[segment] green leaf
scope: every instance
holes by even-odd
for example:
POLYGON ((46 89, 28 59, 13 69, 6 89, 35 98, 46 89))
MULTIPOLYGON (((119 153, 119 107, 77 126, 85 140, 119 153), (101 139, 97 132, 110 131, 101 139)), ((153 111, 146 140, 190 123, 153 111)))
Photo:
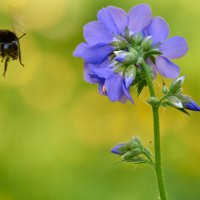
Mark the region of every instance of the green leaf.
POLYGON ((178 110, 187 115, 191 116, 191 114, 184 109, 178 109, 178 110))
POLYGON ((151 60, 154 65, 156 62, 156 57, 154 55, 150 55, 149 57, 151 60))
POLYGON ((147 84, 146 80, 142 80, 138 83, 137 88, 138 97, 140 95, 144 87, 148 85, 147 84))
POLYGON ((164 107, 167 107, 171 105, 168 103, 169 102, 164 101, 160 104, 160 105, 164 107))
POLYGON ((141 157, 136 157, 138 158, 127 159, 123 161, 129 162, 133 162, 131 163, 138 164, 149 163, 149 161, 141 157))

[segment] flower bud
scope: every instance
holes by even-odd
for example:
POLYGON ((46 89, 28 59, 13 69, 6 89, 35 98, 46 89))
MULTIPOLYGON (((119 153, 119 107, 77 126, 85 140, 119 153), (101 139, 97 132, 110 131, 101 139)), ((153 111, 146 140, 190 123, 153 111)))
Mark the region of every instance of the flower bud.
POLYGON ((150 97, 147 102, 151 105, 155 105, 160 101, 155 97, 150 97))
POLYGON ((181 92, 181 86, 183 85, 184 79, 186 77, 183 76, 181 77, 180 77, 173 81, 170 86, 170 92, 174 93, 181 92))
POLYGON ((196 111, 200 111, 200 106, 197 105, 199 104, 196 104, 192 99, 190 102, 186 102, 184 105, 184 108, 190 110, 196 111))
POLYGON ((168 93, 168 89, 166 85, 163 85, 162 92, 163 94, 167 94, 168 93))
POLYGON ((138 54, 137 51, 129 51, 131 52, 127 52, 119 53, 115 58, 115 60, 121 63, 126 64, 134 64, 136 63, 138 58, 138 54))
POLYGON ((151 48, 153 40, 152 41, 152 36, 148 36, 146 37, 142 40, 141 47, 145 50, 147 50, 151 48))
POLYGON ((138 34, 134 36, 135 45, 137 45, 141 44, 143 37, 141 33, 138 33, 138 34))
POLYGON ((140 148, 136 148, 133 150, 131 150, 127 152, 124 154, 123 154, 122 158, 125 159, 133 158, 134 157, 143 152, 141 150, 140 148))
POLYGON ((128 143, 120 143, 122 144, 118 144, 114 147, 113 147, 111 151, 112 153, 121 155, 130 150, 131 150, 129 146, 128 147, 128 143))
POLYGON ((178 98, 175 96, 168 96, 167 99, 169 104, 173 107, 177 108, 181 108, 182 110, 183 106, 183 105, 179 98, 178 98))

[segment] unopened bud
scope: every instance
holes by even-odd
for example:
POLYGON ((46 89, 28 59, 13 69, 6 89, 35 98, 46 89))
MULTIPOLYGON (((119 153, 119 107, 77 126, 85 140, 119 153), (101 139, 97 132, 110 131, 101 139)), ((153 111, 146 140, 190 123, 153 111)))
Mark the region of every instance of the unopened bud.
POLYGON ((153 39, 152 41, 152 36, 149 36, 145 37, 142 41, 141 46, 142 46, 144 50, 148 50, 152 45, 153 39))
POLYGON ((155 97, 150 97, 147 102, 151 105, 155 105, 160 101, 155 97))
POLYGON ((176 93, 180 91, 181 91, 181 86, 183 85, 184 79, 186 77, 183 76, 181 77, 180 77, 173 81, 170 86, 170 90, 172 93, 176 93))
POLYGON ((168 96, 167 98, 168 102, 172 107, 179 108, 183 108, 183 105, 182 102, 179 100, 180 99, 175 96, 168 96))
POLYGON ((126 64, 134 64, 136 63, 138 58, 138 54, 137 51, 129 51, 131 52, 119 53, 115 58, 115 60, 121 63, 126 64))
POLYGON ((163 85, 162 92, 163 94, 167 94, 168 93, 168 89, 166 85, 163 85))

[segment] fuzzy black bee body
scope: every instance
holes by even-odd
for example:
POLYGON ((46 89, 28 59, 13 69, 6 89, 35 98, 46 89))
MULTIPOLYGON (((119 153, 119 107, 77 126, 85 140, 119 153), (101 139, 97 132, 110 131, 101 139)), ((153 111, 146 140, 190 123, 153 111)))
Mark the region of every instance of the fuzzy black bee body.
POLYGON ((19 61, 22 66, 24 66, 21 61, 21 53, 19 39, 25 35, 25 34, 18 38, 14 32, 7 30, 0 30, 0 56, 2 57, 2 61, 3 63, 5 59, 4 70, 3 76, 5 76, 7 70, 8 62, 10 59, 15 60, 19 58, 19 61))

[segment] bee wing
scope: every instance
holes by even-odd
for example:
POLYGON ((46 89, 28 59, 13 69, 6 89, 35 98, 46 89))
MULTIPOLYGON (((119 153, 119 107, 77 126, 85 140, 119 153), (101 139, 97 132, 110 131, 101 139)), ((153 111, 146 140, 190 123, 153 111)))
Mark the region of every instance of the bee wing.
POLYGON ((13 32, 19 37, 20 37, 27 32, 27 28, 28 30, 26 23, 25 16, 23 12, 23 10, 21 10, 18 8, 11 6, 9 6, 9 9, 11 21, 13 32))

